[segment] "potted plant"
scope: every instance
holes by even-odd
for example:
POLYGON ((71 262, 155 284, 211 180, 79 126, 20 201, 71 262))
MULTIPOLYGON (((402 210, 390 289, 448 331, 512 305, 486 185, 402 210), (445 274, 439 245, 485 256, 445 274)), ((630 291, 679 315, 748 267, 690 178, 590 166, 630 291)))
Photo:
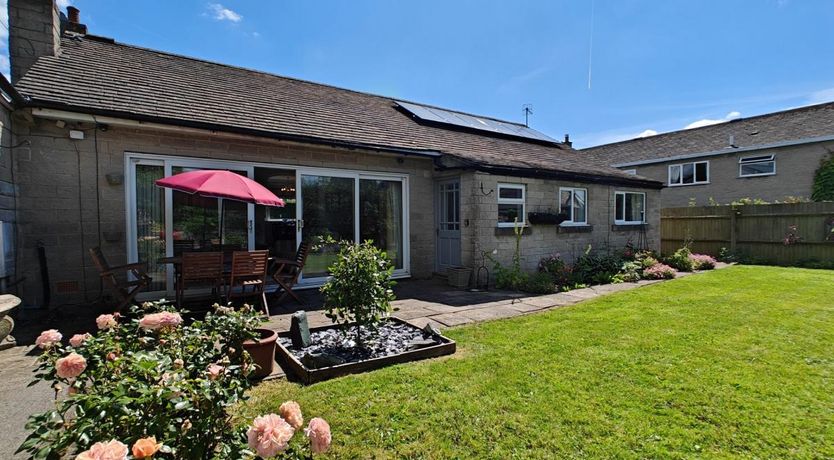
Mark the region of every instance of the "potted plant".
POLYGON ((528 215, 528 220, 531 224, 538 225, 558 225, 567 220, 568 218, 567 214, 563 213, 535 212, 529 212, 528 215))
POLYGON ((243 342, 243 349, 247 351, 251 357, 252 361, 258 368, 250 374, 250 378, 263 378, 268 376, 273 372, 276 347, 276 343, 278 336, 276 331, 269 329, 258 328, 254 331, 259 336, 255 339, 247 340, 243 342))

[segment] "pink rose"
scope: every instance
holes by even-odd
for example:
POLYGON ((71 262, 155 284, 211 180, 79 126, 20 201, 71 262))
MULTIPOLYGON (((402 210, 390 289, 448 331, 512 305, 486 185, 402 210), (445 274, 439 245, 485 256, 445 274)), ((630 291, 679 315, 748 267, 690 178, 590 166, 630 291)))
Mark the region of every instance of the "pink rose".
POLYGON ((225 369, 223 366, 213 363, 208 366, 207 370, 209 374, 209 379, 214 380, 218 379, 225 371, 225 369))
POLYGON ((285 401, 279 408, 279 415, 283 418, 296 430, 300 429, 303 424, 303 418, 299 404, 294 401, 285 401))
POLYGON ((86 334, 76 334, 71 337, 69 341, 70 345, 74 347, 78 347, 83 344, 86 340, 92 337, 89 333, 84 333, 86 334))
POLYGON ((37 338, 35 342, 38 347, 42 349, 46 349, 50 348, 61 341, 63 336, 55 329, 50 329, 42 332, 37 338))
POLYGON ((86 369, 86 359, 82 356, 74 352, 73 352, 68 355, 57 360, 55 364, 56 370, 59 377, 68 379, 77 377, 79 375, 86 369))
POLYGON ((107 442, 96 442, 89 450, 79 453, 75 460, 126 460, 128 453, 128 447, 124 444, 116 440, 112 440, 107 442))
POLYGON ((116 318, 113 314, 102 314, 96 318, 96 323, 99 330, 104 330, 116 327, 118 324, 116 318))
POLYGON ((157 330, 165 328, 172 328, 182 324, 182 319, 180 314, 171 312, 161 312, 145 315, 139 322, 140 327, 149 330, 157 330))
POLYGON ((304 431, 310 442, 312 452, 315 454, 326 452, 329 448, 331 443, 331 433, 329 424, 324 419, 316 417, 310 420, 308 426, 304 431))
POLYGON ((275 414, 270 414, 257 417, 247 432, 248 446, 257 452, 257 454, 265 458, 273 457, 282 452, 288 447, 288 443, 294 433, 293 428, 282 418, 275 414))

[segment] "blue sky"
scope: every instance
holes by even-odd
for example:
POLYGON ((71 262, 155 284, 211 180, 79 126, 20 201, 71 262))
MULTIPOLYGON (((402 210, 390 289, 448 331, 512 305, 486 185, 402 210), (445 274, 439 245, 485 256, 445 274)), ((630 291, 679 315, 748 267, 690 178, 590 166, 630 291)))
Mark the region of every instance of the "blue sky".
POLYGON ((740 0, 692 1, 636 0, 510 1, 400 1, 382 0, 320 1, 165 1, 59 0, 77 6, 90 32, 123 42, 324 83, 522 122, 522 104, 533 104, 532 127, 558 138, 569 132, 576 146, 582 147, 702 124, 834 100, 834 2, 827 0, 740 0))

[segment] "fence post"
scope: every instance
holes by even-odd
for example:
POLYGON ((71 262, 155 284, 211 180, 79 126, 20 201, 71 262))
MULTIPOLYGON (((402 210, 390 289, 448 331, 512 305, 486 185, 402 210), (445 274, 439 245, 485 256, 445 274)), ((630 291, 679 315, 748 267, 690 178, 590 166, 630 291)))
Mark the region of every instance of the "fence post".
POLYGON ((737 238, 737 234, 738 233, 737 226, 737 218, 741 211, 732 206, 730 216, 730 249, 732 252, 736 252, 737 238))

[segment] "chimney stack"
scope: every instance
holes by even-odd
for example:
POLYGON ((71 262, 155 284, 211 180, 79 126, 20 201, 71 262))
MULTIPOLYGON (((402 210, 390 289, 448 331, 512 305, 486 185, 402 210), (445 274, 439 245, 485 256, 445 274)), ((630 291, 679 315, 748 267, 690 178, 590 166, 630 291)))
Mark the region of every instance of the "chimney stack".
POLYGON ((67 13, 68 19, 70 23, 74 23, 76 24, 80 22, 80 10, 77 8, 73 6, 68 6, 67 9, 67 13))
POLYGON ((570 141, 569 134, 565 134, 564 139, 564 144, 568 146, 568 147, 572 147, 572 141, 570 141))
POLYGON ((87 29, 86 25, 80 23, 80 10, 73 6, 67 6, 67 12, 68 22, 66 25, 66 30, 80 34, 84 35, 87 33, 87 29))
POLYGON ((11 68, 12 83, 17 83, 41 56, 56 56, 60 49, 61 22, 60 15, 54 0, 8 0, 9 26, 9 53, 11 68))

